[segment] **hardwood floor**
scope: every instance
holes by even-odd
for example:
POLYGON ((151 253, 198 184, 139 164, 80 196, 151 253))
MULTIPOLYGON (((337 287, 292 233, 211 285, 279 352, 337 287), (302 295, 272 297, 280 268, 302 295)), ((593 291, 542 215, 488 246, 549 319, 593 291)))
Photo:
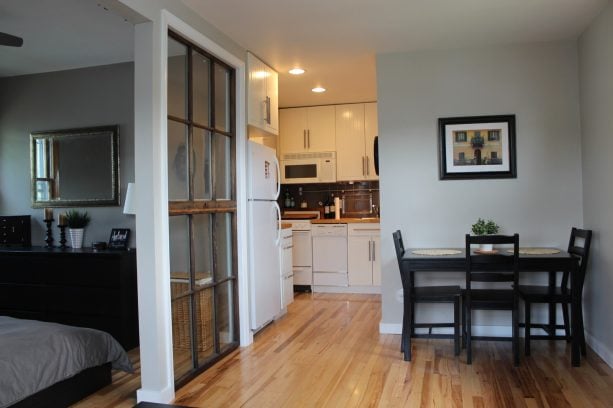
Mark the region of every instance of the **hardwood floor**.
MULTIPOLYGON (((234 352, 176 392, 176 404, 195 407, 240 406, 252 407, 313 406, 452 407, 613 407, 613 370, 590 350, 580 369, 570 367, 570 346, 563 341, 533 341, 532 357, 522 357, 520 368, 513 367, 510 342, 475 342, 472 367, 465 364, 465 352, 458 358, 454 357, 452 340, 414 339, 413 344, 413 360, 410 364, 402 360, 399 335, 379 335, 378 327, 381 316, 379 295, 301 294, 290 307, 288 315, 274 323, 257 335, 253 346, 234 352)), ((124 407, 135 403, 134 390, 140 385, 124 375, 118 386, 110 386, 80 403, 78 407, 124 407)))

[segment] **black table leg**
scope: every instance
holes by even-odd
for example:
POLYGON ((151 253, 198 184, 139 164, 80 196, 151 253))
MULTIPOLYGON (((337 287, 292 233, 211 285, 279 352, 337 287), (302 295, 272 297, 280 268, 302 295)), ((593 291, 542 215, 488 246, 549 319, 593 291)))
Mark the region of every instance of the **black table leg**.
POLYGON ((576 367, 580 366, 580 341, 581 337, 579 334, 579 330, 581 329, 579 315, 581 311, 580 304, 581 300, 579 288, 578 263, 576 262, 572 265, 571 276, 571 294, 572 298, 571 309, 571 364, 576 367))
MULTIPOLYGON (((548 333, 551 338, 556 337, 557 313, 557 303, 549 303, 549 321, 548 333)), ((555 292, 556 285, 556 281, 557 273, 553 271, 549 271, 549 289, 551 293, 555 292)))
POLYGON ((411 361, 411 328, 413 327, 412 310, 413 306, 410 292, 409 290, 403 297, 405 319, 406 325, 404 332, 403 341, 404 361, 411 361))

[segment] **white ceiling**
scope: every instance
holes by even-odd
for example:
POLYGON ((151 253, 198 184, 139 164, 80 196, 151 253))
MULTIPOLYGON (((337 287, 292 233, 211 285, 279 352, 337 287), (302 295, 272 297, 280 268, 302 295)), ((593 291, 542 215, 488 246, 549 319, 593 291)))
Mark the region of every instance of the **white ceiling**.
POLYGON ((183 0, 183 2, 241 45, 259 56, 279 72, 280 103, 282 107, 377 100, 375 54, 430 49, 456 48, 500 44, 549 41, 572 38, 579 35, 609 0, 323 0, 183 0), (295 65, 300 65, 308 71, 301 77, 293 77, 286 73, 295 65), (314 94, 309 90, 318 84, 329 90, 322 94, 314 94))
MULTIPOLYGON (((181 0, 245 48, 252 51, 280 73, 280 107, 371 101, 377 100, 375 58, 376 53, 469 47, 488 45, 548 41, 576 38, 609 0, 281 0, 181 0), (296 65, 304 67, 308 73, 299 77, 290 76, 287 71, 296 65), (318 85, 329 89, 324 94, 314 94, 309 90, 318 85)), ((0 47, 0 77, 59 70, 128 61, 133 59, 133 25, 97 4, 116 2, 105 0, 0 0, 0 31, 23 37, 23 48, 0 47)))
POLYGON ((129 61, 133 61, 133 25, 122 18, 107 11, 94 0, 0 0, 0 31, 23 38, 24 43, 20 48, 0 46, 0 77, 46 72, 129 61))

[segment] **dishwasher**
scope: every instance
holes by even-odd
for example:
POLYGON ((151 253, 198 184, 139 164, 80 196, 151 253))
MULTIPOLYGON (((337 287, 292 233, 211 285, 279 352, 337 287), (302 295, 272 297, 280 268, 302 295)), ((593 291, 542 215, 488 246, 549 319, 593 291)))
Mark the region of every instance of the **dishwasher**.
POLYGON ((314 224, 311 229, 313 246, 313 284, 317 286, 348 286, 347 263, 347 224, 314 224))

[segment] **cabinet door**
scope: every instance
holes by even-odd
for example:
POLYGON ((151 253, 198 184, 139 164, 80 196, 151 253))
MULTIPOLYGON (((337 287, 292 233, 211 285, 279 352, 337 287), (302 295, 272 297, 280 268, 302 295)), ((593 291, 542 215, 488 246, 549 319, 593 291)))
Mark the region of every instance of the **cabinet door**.
POLYGON ((369 236, 350 236, 348 239, 348 280, 350 286, 369 286, 373 284, 372 275, 372 264, 371 260, 372 256, 371 247, 371 240, 369 236))
POLYGON ((367 103, 365 106, 365 117, 364 121, 365 125, 365 156, 367 157, 366 174, 366 180, 378 180, 379 178, 375 172, 374 151, 374 139, 378 134, 378 128, 377 105, 376 103, 367 103))
POLYGON ((326 151, 336 151, 335 136, 335 110, 334 106, 316 106, 316 107, 307 107, 308 132, 307 139, 307 150, 315 152, 326 151))
POLYGON ((283 154, 290 153, 302 152, 306 151, 306 139, 307 119, 306 108, 289 108, 279 110, 279 131, 280 149, 281 153, 280 158, 283 159, 283 154))
POLYGON ((381 253, 380 249, 381 247, 380 243, 381 243, 379 235, 372 237, 373 252, 372 257, 372 284, 375 286, 381 286, 381 253))
POLYGON ((364 104, 349 104, 335 106, 336 112, 336 136, 337 158, 337 181, 343 181, 364 180, 366 175, 366 160, 364 148, 364 104))
POLYGON ((266 65, 250 53, 247 54, 248 76, 248 124, 264 129, 265 128, 266 106, 266 96, 267 88, 266 78, 268 74, 266 65))
POLYGON ((268 131, 274 134, 278 134, 279 126, 278 96, 278 73, 271 68, 268 69, 269 74, 266 79, 266 95, 269 99, 270 118, 270 122, 267 126, 268 131))

